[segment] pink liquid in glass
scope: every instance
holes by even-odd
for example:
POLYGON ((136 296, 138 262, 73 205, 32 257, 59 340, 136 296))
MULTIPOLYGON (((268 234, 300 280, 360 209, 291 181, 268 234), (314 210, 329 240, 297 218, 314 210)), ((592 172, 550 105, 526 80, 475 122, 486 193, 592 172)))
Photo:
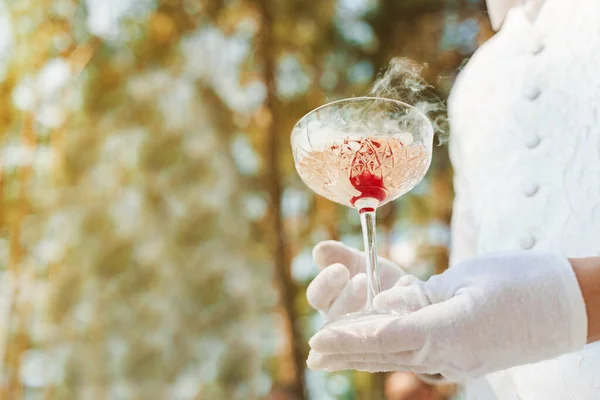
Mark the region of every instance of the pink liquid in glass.
POLYGON ((298 172, 305 183, 317 193, 333 201, 352 207, 358 200, 368 198, 375 199, 381 205, 393 200, 412 189, 425 176, 430 160, 430 152, 421 144, 413 141, 411 136, 399 135, 400 136, 382 137, 347 138, 341 142, 327 146, 322 150, 307 151, 298 150, 296 154, 298 172))

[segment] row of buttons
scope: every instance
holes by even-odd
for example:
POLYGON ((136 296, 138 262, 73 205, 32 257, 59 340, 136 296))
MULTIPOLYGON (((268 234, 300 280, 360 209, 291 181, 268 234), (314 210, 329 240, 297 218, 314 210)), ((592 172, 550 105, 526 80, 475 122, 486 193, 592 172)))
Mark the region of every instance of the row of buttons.
MULTIPOLYGON (((527 149, 532 150, 539 146, 541 142, 541 137, 534 133, 530 132, 522 132, 523 138, 523 143, 527 149)), ((524 250, 532 249, 536 243, 535 237, 532 234, 528 233, 523 235, 519 241, 520 247, 524 250)), ((527 197, 533 197, 539 190, 539 185, 532 182, 526 182, 522 184, 522 192, 527 197)), ((524 95, 526 99, 532 102, 538 99, 542 93, 539 87, 533 86, 525 90, 524 95)), ((536 39, 531 42, 529 49, 529 53, 534 56, 539 55, 546 48, 540 40, 536 39)))

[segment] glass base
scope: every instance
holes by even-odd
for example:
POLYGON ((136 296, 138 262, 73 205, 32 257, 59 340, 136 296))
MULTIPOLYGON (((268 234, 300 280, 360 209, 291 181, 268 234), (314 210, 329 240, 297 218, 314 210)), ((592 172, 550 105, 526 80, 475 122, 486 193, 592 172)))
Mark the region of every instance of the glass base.
MULTIPOLYGON (((402 315, 402 314, 391 312, 382 312, 375 310, 363 310, 356 312, 350 313, 339 317, 334 320, 326 322, 320 329, 332 328, 350 325, 356 323, 362 323, 371 319, 379 318, 383 315, 388 316, 391 318, 396 318, 402 315)), ((431 385, 437 385, 447 383, 447 382, 444 376, 438 373, 439 374, 416 374, 419 379, 425 383, 431 385)))
POLYGON ((375 310, 363 310, 343 315, 331 321, 326 322, 320 329, 336 327, 357 323, 361 323, 375 318, 382 315, 397 316, 399 315, 389 312, 382 312, 375 310))
POLYGON ((436 385, 446 383, 446 380, 444 376, 438 373, 439 374, 416 374, 419 379, 425 383, 431 385, 436 385))

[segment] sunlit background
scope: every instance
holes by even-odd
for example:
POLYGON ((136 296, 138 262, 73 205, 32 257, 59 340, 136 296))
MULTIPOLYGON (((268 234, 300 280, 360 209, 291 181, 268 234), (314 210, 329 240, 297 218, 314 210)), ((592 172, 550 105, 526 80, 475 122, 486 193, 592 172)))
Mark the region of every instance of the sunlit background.
MULTIPOLYGON (((454 387, 429 387, 409 375, 311 372, 305 368, 309 337, 325 322, 306 302, 305 288, 318 271, 311 258, 311 247, 323 239, 336 239, 360 248, 362 242, 356 212, 317 197, 303 185, 294 169, 289 143, 290 129, 303 114, 331 100, 364 94, 392 57, 402 56, 424 65, 423 77, 445 98, 461 65, 491 33, 483 0, 0 0, 0 88, 1 176, 0 381, 1 399, 278 399, 338 399, 439 400, 451 398, 454 387)), ((379 250, 417 276, 426 277, 446 267, 452 194, 452 173, 445 146, 436 146, 431 171, 413 192, 379 211, 379 250)))

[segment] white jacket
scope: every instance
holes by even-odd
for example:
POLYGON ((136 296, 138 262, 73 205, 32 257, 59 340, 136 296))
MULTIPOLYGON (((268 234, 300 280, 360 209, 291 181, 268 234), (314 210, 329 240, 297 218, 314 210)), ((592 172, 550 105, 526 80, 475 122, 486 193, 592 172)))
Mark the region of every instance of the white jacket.
MULTIPOLYGON (((451 133, 450 152, 455 171, 456 195, 453 222, 452 262, 478 254, 494 251, 540 249, 557 251, 569 257, 600 256, 600 0, 549 0, 510 7, 513 1, 488 1, 491 19, 496 29, 502 24, 501 30, 476 52, 459 76, 449 99, 451 133)), ((600 342, 579 352, 541 363, 513 368, 465 384, 468 400, 600 400, 600 342)))

